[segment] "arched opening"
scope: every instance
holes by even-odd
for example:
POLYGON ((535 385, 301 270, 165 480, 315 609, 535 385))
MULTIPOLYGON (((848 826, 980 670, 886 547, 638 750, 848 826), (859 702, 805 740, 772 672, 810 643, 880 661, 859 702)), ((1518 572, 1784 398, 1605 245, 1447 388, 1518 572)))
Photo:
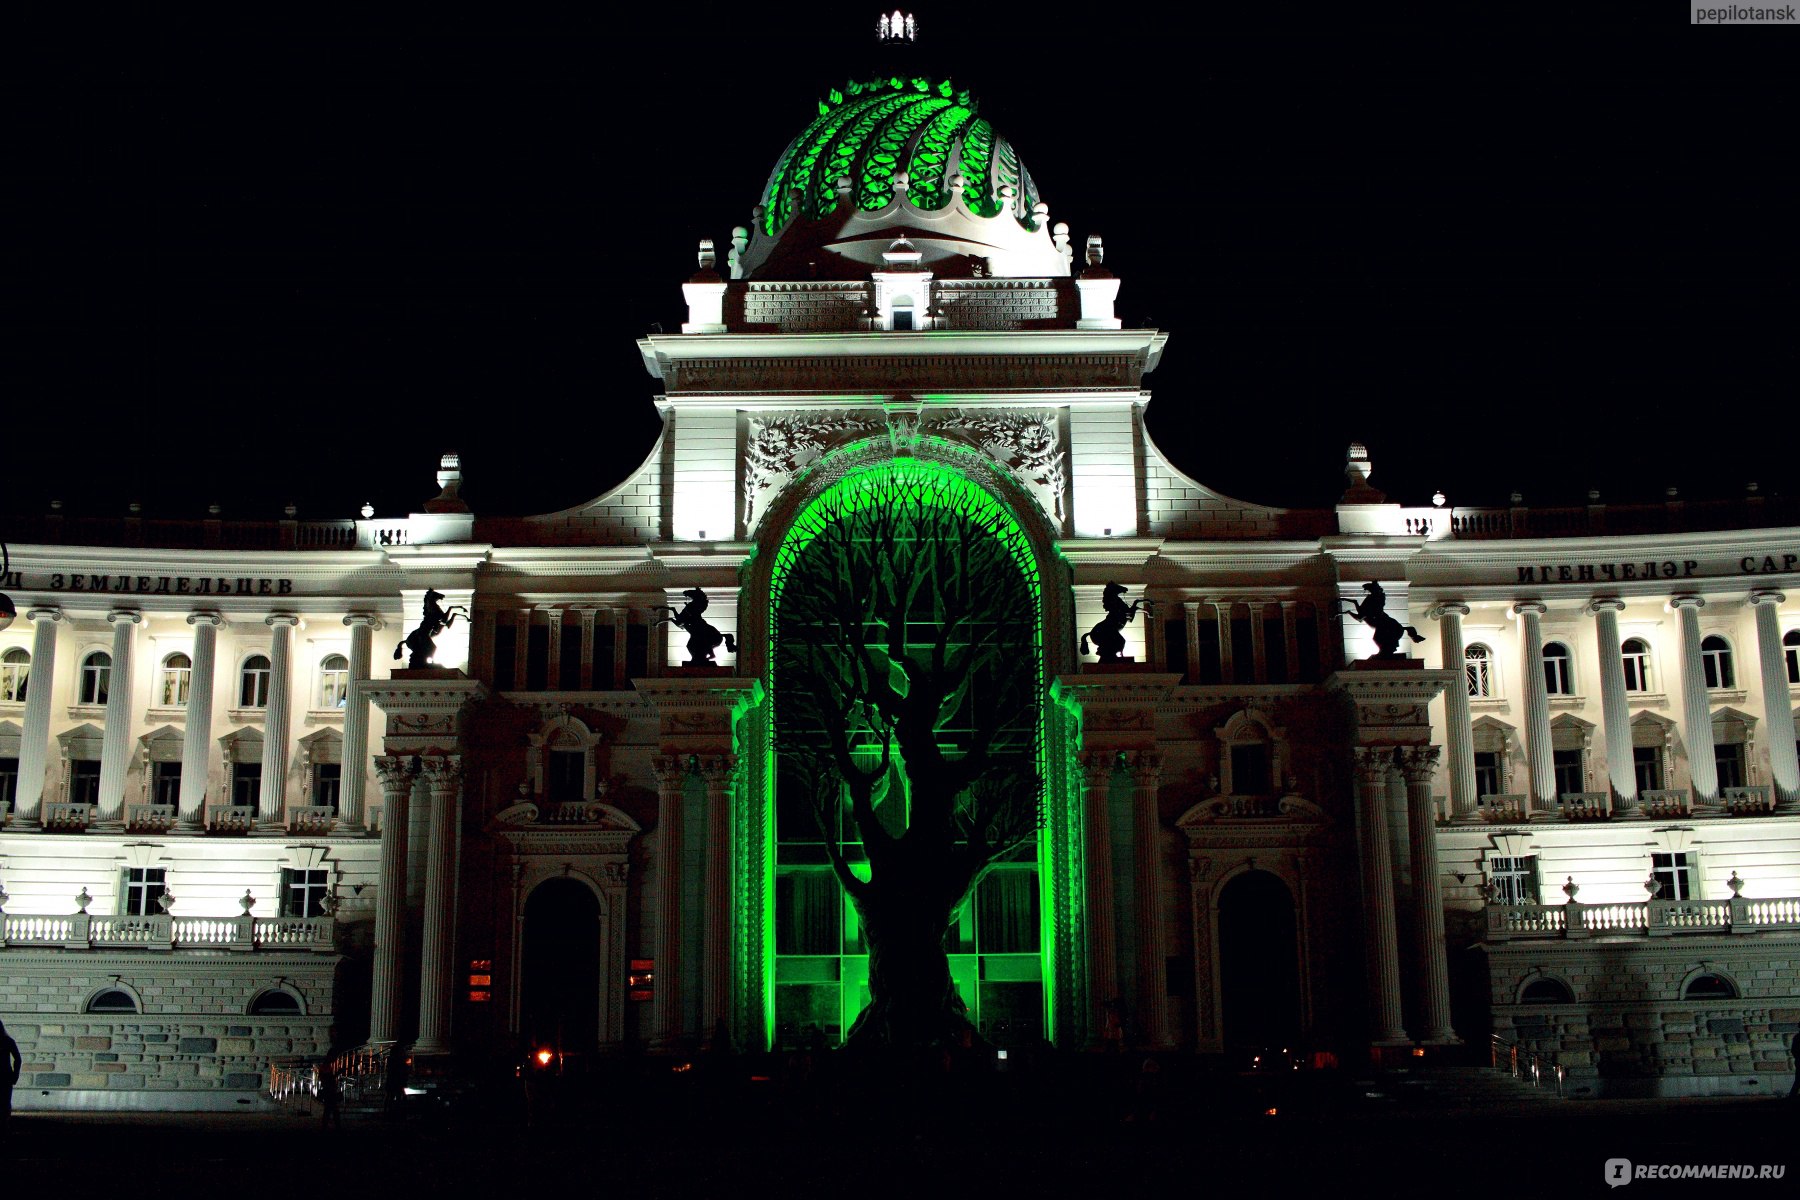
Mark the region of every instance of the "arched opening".
POLYGON ((1561 1004, 1573 1002, 1573 996, 1569 988, 1562 980, 1546 977, 1533 980, 1524 986, 1519 997, 1519 1002, 1523 1004, 1561 1004))
POLYGON ((1271 872, 1252 869, 1232 879, 1220 892, 1218 912, 1220 973, 1224 1040, 1228 1049, 1290 1046, 1301 1033, 1299 993, 1297 928, 1294 902, 1285 884, 1271 872))
POLYGON ((592 1051, 599 1042, 600 972, 600 906, 593 892, 579 880, 560 878, 544 882, 529 895, 525 908, 521 963, 520 1032, 533 1048, 548 1047, 570 1055, 592 1051))
POLYGON ((1729 980, 1719 974, 1708 973, 1696 976, 1687 982, 1683 995, 1683 999, 1738 999, 1737 987, 1729 980))

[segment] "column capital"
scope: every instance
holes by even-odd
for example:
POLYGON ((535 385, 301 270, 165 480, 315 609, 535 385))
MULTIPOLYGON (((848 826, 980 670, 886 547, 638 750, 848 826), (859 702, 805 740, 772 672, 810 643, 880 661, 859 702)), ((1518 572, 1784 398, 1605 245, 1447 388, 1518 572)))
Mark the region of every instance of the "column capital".
POLYGON ((1446 601, 1433 606, 1427 611, 1427 617, 1434 620, 1441 620, 1448 615, 1453 615, 1459 617, 1467 617, 1472 611, 1469 605, 1460 601, 1446 601))
POLYGON ((405 756, 376 756, 373 761, 380 782, 385 792, 399 792, 404 790, 411 782, 415 760, 405 756))
POLYGON ((374 630, 384 629, 384 623, 378 615, 358 612, 346 614, 342 619, 342 623, 346 626, 366 626, 374 630))
POLYGON ((48 621, 53 623, 61 621, 64 617, 64 613, 60 607, 52 606, 38 606, 27 609, 25 615, 28 620, 34 621, 48 621))
POLYGON ((738 756, 731 754, 706 757, 700 760, 700 773, 708 785, 715 787, 729 787, 735 779, 740 766, 738 756))
POLYGON ((1400 768, 1408 784, 1429 783, 1435 774, 1440 754, 1440 747, 1433 745, 1419 745, 1402 748, 1399 753, 1400 768))
POLYGON ((689 763, 685 757, 665 755, 652 758, 652 771, 660 786, 667 787, 679 786, 689 773, 689 763))
POLYGON ((1377 783, 1384 782, 1388 772, 1394 765, 1394 748, 1390 746, 1361 746, 1353 748, 1354 767, 1365 783, 1377 783))
POLYGON ((283 625, 294 626, 298 624, 301 618, 296 614, 282 612, 280 613, 271 613, 265 617, 265 623, 271 627, 283 625))
POLYGON ((1140 788, 1154 788, 1160 786, 1164 763, 1163 756, 1155 751, 1140 751, 1131 756, 1130 767, 1135 785, 1140 788))
POLYGON ((142 622, 143 616, 141 611, 130 609, 116 609, 108 612, 106 618, 108 622, 117 625, 123 623, 137 624, 142 622))
POLYGON ((1625 608, 1625 603, 1622 599, 1615 597, 1595 597, 1585 607, 1588 612, 1595 614, 1604 611, 1620 612, 1625 608))
POLYGON ((1108 751, 1089 751, 1081 754, 1079 760, 1083 774, 1088 786, 1092 787, 1098 782, 1109 780, 1117 763, 1118 757, 1116 752, 1108 751))
POLYGON ((1784 594, 1778 591, 1768 590, 1759 590, 1751 593, 1749 601, 1752 606, 1773 605, 1778 605, 1784 602, 1786 598, 1784 594))
POLYGON ((1706 602, 1703 597, 1696 595, 1680 595, 1669 598, 1669 608, 1678 610, 1688 608, 1698 609, 1704 607, 1706 602))
POLYGON ((1511 608, 1511 612, 1516 615, 1523 615, 1527 614, 1540 616, 1547 613, 1547 607, 1543 602, 1536 600, 1527 600, 1514 603, 1511 608))
POLYGON ((461 755, 432 755, 421 755, 418 759, 418 774, 427 784, 435 795, 454 791, 461 783, 463 772, 461 755))
POLYGON ((201 610, 189 614, 186 619, 187 623, 191 625, 209 625, 216 628, 225 624, 225 619, 221 613, 211 610, 201 610))

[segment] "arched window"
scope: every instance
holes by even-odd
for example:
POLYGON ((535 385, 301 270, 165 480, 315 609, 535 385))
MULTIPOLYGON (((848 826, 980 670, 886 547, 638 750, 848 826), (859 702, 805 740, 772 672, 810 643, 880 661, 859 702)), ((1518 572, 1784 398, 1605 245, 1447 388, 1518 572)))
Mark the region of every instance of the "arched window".
POLYGON ((191 678, 192 661, 185 653, 174 653, 163 659, 159 699, 161 707, 184 707, 188 702, 191 678))
POLYGON ((244 708, 267 708, 270 679, 270 661, 266 656, 256 655, 246 660, 241 669, 239 707, 244 708))
POLYGON ((262 993, 253 999, 248 1011, 250 1015, 298 1015, 303 1012, 298 997, 280 987, 262 993))
POLYGON ((1478 643, 1468 646, 1465 652, 1465 661, 1469 696, 1473 698, 1489 698, 1496 694, 1492 652, 1486 645, 1478 643))
POLYGON ((111 658, 107 652, 95 651, 87 656, 82 662, 79 679, 79 703, 87 705, 104 705, 107 701, 110 689, 111 658))
POLYGON ((346 707, 349 681, 349 666, 347 658, 339 653, 325 656, 320 665, 320 687, 318 708, 333 709, 346 707))
POLYGON ((1634 693, 1646 693, 1652 690, 1651 658, 1649 644, 1643 639, 1634 637, 1626 641, 1621 648, 1626 691, 1634 693))
POLYGON ((1783 640, 1788 679, 1791 685, 1800 685, 1800 629, 1793 629, 1784 635, 1783 640))
POLYGON ((136 1013, 138 1010, 136 1001, 129 993, 121 989, 114 988, 102 991, 93 996, 88 1002, 85 1010, 91 1013, 136 1013))
POLYGON ((1519 996, 1520 1004, 1556 1004, 1573 1002, 1573 997, 1567 985, 1560 980, 1548 978, 1539 978, 1526 985, 1519 996))
POLYGON ((1738 989, 1728 979, 1716 974, 1701 974, 1690 980, 1684 988, 1683 999, 1738 999, 1738 989))
POLYGON ((1547 694, 1552 695, 1570 695, 1574 694, 1570 651, 1562 642, 1546 643, 1543 650, 1543 664, 1547 694))
POLYGON ((1714 635, 1703 639, 1701 646, 1705 683, 1708 690, 1730 689, 1736 686, 1730 645, 1721 637, 1714 635))
POLYGON ((22 648, 13 646, 0 657, 0 701, 11 702, 24 702, 26 695, 30 664, 30 653, 22 648))

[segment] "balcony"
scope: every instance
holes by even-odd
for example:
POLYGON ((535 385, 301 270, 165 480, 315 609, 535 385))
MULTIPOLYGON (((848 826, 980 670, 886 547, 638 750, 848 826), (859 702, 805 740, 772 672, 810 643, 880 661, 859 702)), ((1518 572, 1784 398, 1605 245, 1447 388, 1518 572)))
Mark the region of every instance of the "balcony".
POLYGON ((155 804, 131 804, 126 807, 125 829, 134 833, 165 833, 175 824, 177 814, 175 805, 155 804))
POLYGON ((334 951, 335 921, 332 917, 282 918, 233 917, 139 916, 102 916, 79 913, 64 916, 0 914, 0 948, 31 948, 72 950, 127 949, 157 951, 208 949, 247 952, 263 950, 303 950, 325 953, 334 951))
POLYGON ((1489 940, 1634 936, 1657 937, 1684 934, 1734 935, 1771 931, 1800 931, 1800 897, 1750 899, 1739 896, 1731 899, 1692 901, 1651 900, 1637 903, 1586 904, 1575 901, 1554 905, 1531 904, 1486 906, 1486 929, 1489 940))

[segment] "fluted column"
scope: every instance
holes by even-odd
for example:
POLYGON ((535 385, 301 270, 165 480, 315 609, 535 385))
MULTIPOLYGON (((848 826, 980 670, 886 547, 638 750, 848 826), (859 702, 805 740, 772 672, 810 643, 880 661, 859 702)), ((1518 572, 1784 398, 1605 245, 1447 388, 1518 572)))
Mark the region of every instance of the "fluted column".
POLYGON ((1419 1004, 1413 1028, 1416 1040, 1439 1044, 1458 1041, 1451 1024, 1450 1003, 1441 880, 1439 870, 1432 785, 1439 757, 1438 746, 1419 746, 1403 749, 1399 760, 1406 785, 1413 911, 1419 1004))
POLYGON ((421 956, 419 1035, 414 1050, 422 1054, 444 1054, 451 1050, 451 1010, 455 978, 454 960, 457 827, 458 805, 462 775, 460 755, 433 756, 420 758, 420 777, 428 790, 430 811, 421 956))
POLYGON ((264 619, 271 628, 269 696, 265 715, 262 767, 257 825, 265 830, 281 828, 283 824, 289 746, 292 632, 299 618, 292 614, 273 614, 264 619))
POLYGON ((102 822, 113 823, 122 820, 125 782, 131 738, 133 682, 132 656, 135 628, 142 620, 141 613, 131 610, 115 610, 106 617, 113 625, 113 634, 108 699, 105 711, 96 819, 102 822))
POLYGON ((183 743, 178 812, 179 828, 193 833, 203 827, 212 747, 211 729, 217 632, 225 619, 217 612, 203 611, 190 614, 186 621, 194 628, 192 662, 183 743))
POLYGON ((1768 746, 1774 791, 1778 808, 1784 812, 1800 810, 1800 756, 1796 752, 1795 724, 1778 610, 1785 597, 1781 592, 1761 591, 1750 596, 1755 613, 1765 716, 1765 741, 1768 746))
POLYGON ((681 909, 682 810, 685 800, 687 761, 677 756, 659 756, 652 763, 658 787, 658 834, 656 904, 657 922, 654 944, 654 984, 652 1000, 652 1043, 665 1047, 681 1036, 680 982, 681 909))
POLYGON ((702 1010, 702 1034, 709 1037, 720 1020, 727 1021, 728 1033, 731 1016, 731 883, 730 836, 738 763, 735 754, 706 759, 701 766, 706 792, 707 814, 705 874, 705 914, 703 930, 704 986, 702 1010))
POLYGON ((1180 606, 1185 628, 1188 649, 1185 682, 1198 683, 1202 678, 1200 662, 1199 615, 1199 601, 1183 601, 1180 606))
POLYGON ((1166 911, 1168 888, 1162 844, 1162 824, 1159 811, 1159 791, 1163 765, 1162 755, 1149 751, 1137 753, 1132 761, 1133 809, 1136 817, 1138 914, 1140 1023, 1148 1047, 1158 1049, 1171 1048, 1174 1043, 1166 977, 1168 941, 1166 911))
POLYGON ((1623 815, 1634 813, 1638 805, 1628 702, 1624 677, 1618 614, 1625 604, 1617 598, 1598 598, 1588 606, 1595 616, 1598 648, 1604 736, 1606 743, 1606 758, 1615 814, 1623 815))
POLYGON ((1520 618, 1521 666, 1527 758, 1531 784, 1528 811, 1551 809, 1556 792, 1553 749, 1551 740, 1547 686, 1544 667, 1541 617, 1548 609, 1536 600, 1514 604, 1513 612, 1520 618))
POLYGON ((54 607, 38 607, 27 610, 26 617, 34 623, 33 645, 20 745, 19 770, 12 823, 15 828, 24 830, 38 827, 49 761, 49 730, 55 679, 55 656, 58 625, 64 617, 61 610, 54 607))
POLYGON ((1700 596, 1674 597, 1669 603, 1678 613, 1682 651, 1682 695, 1683 735, 1688 751, 1691 799, 1694 804, 1710 803, 1718 799, 1717 769, 1714 752, 1710 706, 1707 697, 1697 611, 1706 603, 1700 596))
POLYGON ((1449 798, 1453 819, 1474 820, 1479 809, 1474 770, 1471 713, 1466 675, 1467 665, 1461 619, 1472 611, 1465 603, 1449 602, 1434 607, 1429 614, 1439 622, 1442 669, 1455 673, 1455 678, 1445 690, 1446 740, 1448 751, 1449 798))
POLYGON ((580 652, 579 681, 578 685, 581 690, 588 690, 594 688, 594 662, 596 609, 592 607, 580 607, 575 610, 580 618, 580 652))
POLYGON ((1355 752, 1358 792, 1356 814, 1362 885, 1368 994, 1368 1029, 1375 1044, 1404 1044, 1407 1039, 1403 1024, 1398 953, 1395 892, 1387 810, 1388 778, 1395 765, 1392 747, 1358 747, 1355 752))
POLYGON ((1089 998, 1095 1008, 1093 1029, 1098 1033, 1105 1028, 1105 1007, 1119 999, 1115 904, 1109 807, 1109 790, 1116 756, 1109 752, 1088 752, 1081 759, 1084 786, 1084 813, 1086 856, 1086 901, 1090 971, 1089 998))
POLYGON ((403 976, 406 899, 406 864, 409 797, 414 781, 413 760, 384 755, 374 761, 383 796, 383 803, 376 900, 374 957, 371 990, 370 1042, 394 1041, 399 1039, 401 1007, 405 990, 403 976))
POLYGON ((353 613, 344 617, 343 622, 351 631, 349 670, 351 685, 346 704, 339 802, 336 828, 341 831, 360 832, 364 828, 370 706, 368 699, 354 683, 371 678, 372 631, 379 622, 372 614, 353 613))

